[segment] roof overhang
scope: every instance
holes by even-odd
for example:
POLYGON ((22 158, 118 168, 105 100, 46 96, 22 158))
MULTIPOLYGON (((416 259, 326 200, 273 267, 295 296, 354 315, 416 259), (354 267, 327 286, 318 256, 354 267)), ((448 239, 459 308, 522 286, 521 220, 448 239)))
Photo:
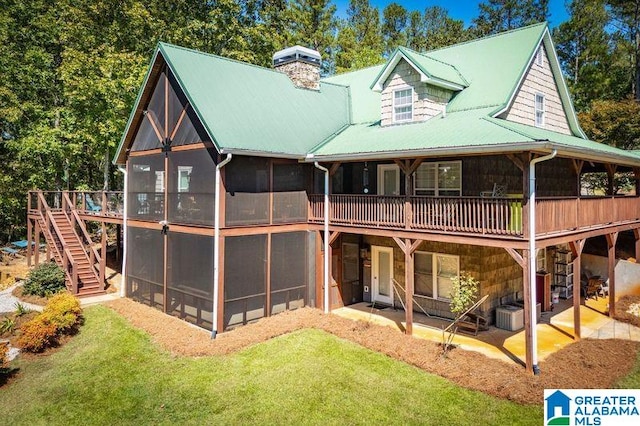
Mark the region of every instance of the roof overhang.
POLYGON ((376 78, 376 79, 370 87, 374 92, 380 92, 383 90, 385 82, 391 74, 399 62, 403 59, 420 75, 420 82, 432 85, 454 91, 462 91, 465 87, 459 84, 441 79, 432 75, 423 69, 406 55, 399 49, 396 50, 392 56, 387 62, 376 78))
POLYGON ((377 152, 366 152, 350 154, 318 155, 308 154, 304 161, 309 162, 319 161, 323 162, 336 161, 363 161, 386 160, 404 158, 454 157, 478 155, 507 154, 511 153, 530 152, 545 154, 552 152, 555 148, 558 152, 558 156, 596 162, 611 162, 623 166, 640 168, 640 155, 636 160, 624 155, 618 155, 581 147, 576 147, 547 140, 536 140, 528 142, 501 143, 490 145, 474 145, 455 147, 426 147, 421 149, 377 152))

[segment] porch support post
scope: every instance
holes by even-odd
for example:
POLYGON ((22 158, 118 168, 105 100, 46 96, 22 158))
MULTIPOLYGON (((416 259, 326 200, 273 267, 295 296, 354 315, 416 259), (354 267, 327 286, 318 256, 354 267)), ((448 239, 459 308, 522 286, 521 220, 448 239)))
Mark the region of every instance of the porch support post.
POLYGON ((529 272, 530 258, 529 250, 523 250, 522 255, 513 248, 505 247, 505 249, 510 256, 521 266, 523 273, 523 286, 524 308, 525 347, 525 367, 527 372, 534 373, 533 354, 536 349, 533 344, 533 335, 532 330, 536 325, 531 322, 530 308, 531 294, 531 287, 529 284, 530 276, 529 272))
POLYGON ((584 161, 583 160, 579 160, 573 159, 572 162, 574 170, 576 174, 576 181, 575 185, 576 196, 579 198, 581 194, 581 172, 584 165, 584 161))
POLYGON ((634 177, 635 187, 635 194, 636 196, 640 196, 640 168, 633 168, 634 177))
POLYGON ((640 259, 640 228, 634 228, 633 231, 635 242, 635 257, 637 263, 640 259))
POLYGON ((406 324, 405 329, 405 334, 412 335, 413 325, 413 306, 414 284, 414 273, 413 254, 422 241, 418 240, 413 241, 407 238, 403 241, 397 237, 393 237, 395 241, 403 252, 405 257, 405 320, 406 324))
POLYGON ((607 173, 608 178, 607 195, 614 195, 614 176, 617 169, 616 165, 609 164, 605 164, 605 166, 607 173))
POLYGON ((573 297, 574 319, 574 338, 577 342, 581 337, 580 300, 580 292, 581 260, 581 256, 585 243, 586 239, 574 241, 569 242, 570 248, 574 257, 573 264, 573 297))
POLYGON ((606 237, 608 249, 608 269, 609 291, 609 316, 614 318, 615 312, 615 248, 617 240, 618 234, 616 231, 615 233, 607 234, 606 237))

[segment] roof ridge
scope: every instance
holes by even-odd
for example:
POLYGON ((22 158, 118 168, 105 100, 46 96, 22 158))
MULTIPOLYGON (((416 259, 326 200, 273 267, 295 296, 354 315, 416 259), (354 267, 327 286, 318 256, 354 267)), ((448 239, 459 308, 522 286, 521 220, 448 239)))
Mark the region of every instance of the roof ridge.
POLYGON ((194 49, 165 42, 158 42, 158 45, 167 46, 195 54, 200 55, 211 57, 222 60, 228 62, 235 63, 239 65, 243 65, 255 68, 261 70, 274 73, 281 75, 285 75, 284 74, 273 69, 248 62, 242 61, 235 59, 222 56, 215 54, 194 49))
POLYGON ((426 53, 436 52, 463 45, 474 43, 485 40, 501 36, 517 32, 533 28, 533 27, 545 25, 543 26, 548 27, 548 23, 546 20, 535 24, 531 24, 523 27, 515 28, 494 34, 487 35, 482 37, 457 43, 451 45, 438 48, 427 51, 426 53))
POLYGON ((405 49, 434 61, 451 67, 452 68, 453 68, 463 81, 468 85, 471 83, 464 77, 464 76, 457 68, 455 65, 449 63, 433 57, 428 55, 428 52, 424 52, 424 53, 416 51, 416 50, 402 46, 399 46, 403 49, 405 49))

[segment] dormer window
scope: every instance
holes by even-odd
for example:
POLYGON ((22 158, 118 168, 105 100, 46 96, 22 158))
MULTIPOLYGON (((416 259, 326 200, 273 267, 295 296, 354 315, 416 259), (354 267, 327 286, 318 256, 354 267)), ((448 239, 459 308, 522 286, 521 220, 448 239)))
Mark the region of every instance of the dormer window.
POLYGON ((402 89, 394 90, 393 95, 393 114, 394 122, 401 122, 412 121, 413 117, 413 88, 406 88, 402 89))
POLYGON ((545 96, 540 93, 535 93, 535 127, 544 127, 545 123, 545 96))

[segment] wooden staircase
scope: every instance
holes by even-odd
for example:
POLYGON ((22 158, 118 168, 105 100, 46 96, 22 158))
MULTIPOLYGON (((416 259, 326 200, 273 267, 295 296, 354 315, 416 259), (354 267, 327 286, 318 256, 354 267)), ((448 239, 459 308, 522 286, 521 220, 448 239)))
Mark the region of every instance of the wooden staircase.
POLYGON ((40 195, 38 200, 39 214, 37 222, 45 237, 46 241, 55 261, 65 272, 66 284, 68 289, 75 295, 80 297, 104 294, 104 277, 100 277, 99 266, 102 260, 98 251, 94 248, 90 237, 83 223, 79 218, 76 211, 67 207, 71 205, 68 199, 62 203, 63 208, 51 209, 44 198, 40 195))

